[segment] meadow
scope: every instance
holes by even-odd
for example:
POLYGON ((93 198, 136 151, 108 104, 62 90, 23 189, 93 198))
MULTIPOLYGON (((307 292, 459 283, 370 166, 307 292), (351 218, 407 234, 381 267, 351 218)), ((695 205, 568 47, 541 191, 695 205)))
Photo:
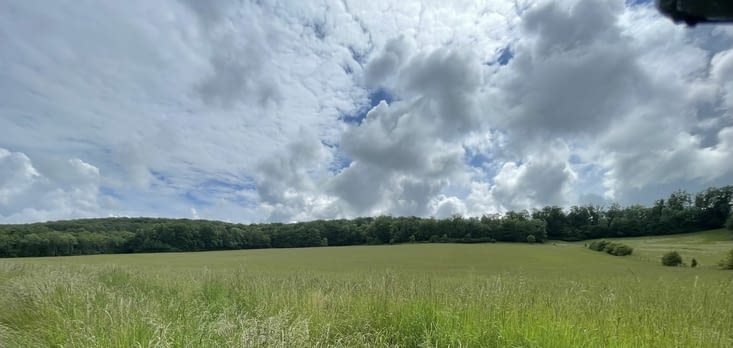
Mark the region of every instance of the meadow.
POLYGON ((733 247, 729 232, 718 230, 683 235, 619 239, 636 249, 631 256, 617 257, 584 249, 584 243, 549 242, 544 244, 499 243, 493 244, 416 244, 181 253, 105 255, 0 260, 0 347, 733 347, 733 272, 717 270, 713 264, 733 247), (692 256, 699 261, 700 267, 662 267, 659 261, 662 252, 678 250, 688 263, 692 256))

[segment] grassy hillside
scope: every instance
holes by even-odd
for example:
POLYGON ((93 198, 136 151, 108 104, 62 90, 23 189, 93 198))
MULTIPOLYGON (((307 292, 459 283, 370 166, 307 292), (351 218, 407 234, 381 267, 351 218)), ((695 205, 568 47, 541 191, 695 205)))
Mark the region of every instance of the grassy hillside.
POLYGON ((721 229, 699 232, 665 236, 642 237, 630 238, 605 238, 608 240, 616 240, 631 246, 634 248, 634 257, 638 258, 645 261, 660 262, 660 258, 665 252, 672 251, 677 251, 682 255, 685 262, 689 264, 690 258, 695 258, 699 262, 701 267, 714 267, 720 259, 721 260, 726 252, 733 249, 733 233, 729 230, 721 229))
POLYGON ((670 246, 684 253, 687 246, 704 265, 722 250, 733 247, 720 231, 685 235, 624 240, 638 249, 638 256, 616 257, 584 249, 582 243, 514 244, 433 244, 226 251, 218 252, 112 255, 0 260, 0 347, 43 347, 50 346, 97 347, 264 347, 344 346, 423 347, 729 347, 733 345, 733 273, 708 268, 662 268, 656 255, 670 246))

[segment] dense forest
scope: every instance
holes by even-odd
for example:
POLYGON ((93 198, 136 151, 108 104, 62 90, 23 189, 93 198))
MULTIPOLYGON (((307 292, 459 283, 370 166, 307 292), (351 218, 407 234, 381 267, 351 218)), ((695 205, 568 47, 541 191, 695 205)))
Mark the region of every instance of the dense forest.
POLYGON ((693 196, 685 191, 676 191, 666 199, 659 199, 650 207, 635 205, 624 207, 616 204, 606 207, 590 205, 574 206, 567 210, 554 205, 531 211, 510 211, 504 214, 493 214, 468 218, 457 215, 446 219, 383 216, 336 220, 323 220, 286 224, 239 224, 200 220, 147 218, 101 218, 14 225, 0 225, 0 257, 81 255, 85 254, 215 250, 331 246, 420 242, 457 242, 462 243, 499 242, 543 242, 549 239, 571 241, 610 237, 657 235, 680 233, 727 226, 733 230, 733 215, 730 210, 733 203, 733 185, 719 188, 710 188, 693 196))

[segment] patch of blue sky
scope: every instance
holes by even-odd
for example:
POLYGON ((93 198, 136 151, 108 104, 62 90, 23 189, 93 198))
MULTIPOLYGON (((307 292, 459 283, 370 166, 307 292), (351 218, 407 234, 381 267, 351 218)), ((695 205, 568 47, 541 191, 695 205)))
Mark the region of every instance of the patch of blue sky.
POLYGON ((150 174, 159 182, 162 184, 168 185, 171 184, 171 180, 164 174, 161 172, 150 170, 150 174))
POLYGON ((481 174, 480 179, 484 181, 491 181, 498 172, 500 168, 498 167, 499 163, 494 159, 491 153, 480 153, 466 148, 464 159, 464 163, 465 163, 472 168, 478 169, 481 174))
POLYGON ((334 159, 329 166, 329 172, 334 175, 336 175, 340 173, 351 165, 352 161, 349 157, 342 153, 335 155, 334 159))
POLYGON ((338 144, 334 144, 321 140, 321 144, 333 151, 333 158, 329 165, 328 170, 330 174, 335 175, 339 174, 342 170, 350 166, 352 162, 348 155, 341 150, 338 144))
POLYGON ((574 165, 581 164, 582 162, 581 158, 577 155, 575 154, 571 154, 569 158, 569 162, 574 165))
POLYGON ((371 92, 368 96, 369 102, 368 106, 360 108, 357 112, 351 115, 346 115, 342 116, 342 119, 345 123, 359 125, 363 122, 367 114, 372 108, 376 106, 382 101, 384 101, 389 104, 394 100, 393 96, 389 92, 385 90, 380 88, 371 92))
POLYGON ((499 51, 499 56, 497 59, 497 63, 502 66, 507 64, 513 59, 514 55, 510 47, 508 46, 499 51))
POLYGON ((227 181, 219 179, 209 179, 204 181, 197 187, 206 191, 219 191, 228 192, 248 190, 252 190, 256 189, 255 184, 253 179, 245 176, 244 180, 232 181, 227 181))
POLYGON ((498 65, 502 66, 506 65, 514 58, 514 54, 510 46, 507 45, 503 48, 497 51, 497 56, 494 60, 490 60, 484 63, 485 65, 490 66, 498 65))
POLYGON ((186 202, 191 204, 197 207, 208 206, 212 205, 212 203, 207 200, 203 198, 196 192, 188 191, 183 196, 186 202))
POLYGON ((121 200, 124 198, 123 195, 112 188, 107 186, 100 186, 99 191, 100 194, 119 200, 121 200))
POLYGON ((646 5, 653 4, 653 1, 651 0, 627 0, 625 1, 627 6, 633 6, 646 5))
POLYGON ((465 159, 465 163, 472 167, 483 167, 492 160, 490 158, 488 155, 480 153, 472 153, 466 152, 465 159))
POLYGON ((246 194, 241 194, 244 192, 257 190, 253 178, 246 177, 243 180, 229 181, 217 178, 204 180, 193 189, 188 191, 183 194, 183 198, 189 203, 197 207, 208 206, 213 205, 215 200, 222 199, 233 202, 243 206, 251 206, 256 203, 252 199, 248 199, 246 194))

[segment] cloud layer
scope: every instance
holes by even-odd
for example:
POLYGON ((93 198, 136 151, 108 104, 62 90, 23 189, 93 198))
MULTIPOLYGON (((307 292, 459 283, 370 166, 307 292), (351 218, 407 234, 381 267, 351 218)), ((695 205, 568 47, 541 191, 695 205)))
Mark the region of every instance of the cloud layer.
POLYGON ((681 27, 659 15, 650 4, 608 0, 472 2, 364 1, 280 2, 166 0, 162 1, 52 3, 10 2, 0 5, 0 157, 0 222, 22 222, 80 217, 131 215, 204 218, 246 222, 289 221, 384 214, 430 216, 475 215, 549 205, 588 203, 647 203, 676 189, 696 190, 733 181, 733 31, 723 26, 681 27))

